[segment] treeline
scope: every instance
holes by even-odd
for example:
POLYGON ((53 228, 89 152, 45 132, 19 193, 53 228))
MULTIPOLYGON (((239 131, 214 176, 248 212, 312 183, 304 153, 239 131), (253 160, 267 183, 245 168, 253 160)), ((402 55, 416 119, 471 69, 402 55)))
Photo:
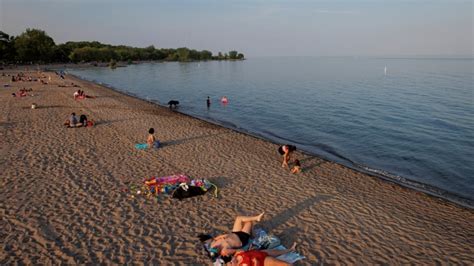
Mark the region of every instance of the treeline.
POLYGON ((102 43, 95 41, 68 42, 56 45, 53 39, 44 31, 36 29, 25 29, 27 30, 18 36, 12 36, 0 31, 0 63, 54 63, 105 62, 154 60, 177 61, 214 60, 244 60, 244 54, 233 51, 224 54, 220 52, 215 56, 211 52, 206 50, 198 51, 184 47, 175 49, 158 49, 151 45, 145 48, 140 48, 121 45, 116 46, 102 43))

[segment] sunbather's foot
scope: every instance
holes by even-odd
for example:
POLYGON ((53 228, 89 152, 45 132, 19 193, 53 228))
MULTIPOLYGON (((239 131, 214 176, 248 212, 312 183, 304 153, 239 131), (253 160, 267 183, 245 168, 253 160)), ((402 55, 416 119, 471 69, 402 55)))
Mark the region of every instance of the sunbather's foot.
POLYGON ((296 250, 297 243, 295 242, 289 250, 294 251, 296 250))
POLYGON ((257 216, 257 222, 260 222, 262 218, 265 213, 266 212, 263 212, 257 216))

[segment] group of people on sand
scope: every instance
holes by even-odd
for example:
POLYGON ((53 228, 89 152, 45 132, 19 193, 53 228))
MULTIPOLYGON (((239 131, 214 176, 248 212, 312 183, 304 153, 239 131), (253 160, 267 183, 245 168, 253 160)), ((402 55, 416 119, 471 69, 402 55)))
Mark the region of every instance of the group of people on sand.
POLYGON ((28 96, 27 92, 31 92, 32 90, 32 88, 27 89, 23 88, 24 89, 20 89, 18 93, 12 93, 12 96, 15 97, 23 97, 28 96))
POLYGON ((80 115, 79 119, 77 119, 76 114, 73 112, 69 118, 69 119, 65 121, 64 125, 65 125, 68 127, 90 127, 94 125, 94 121, 92 120, 88 120, 87 116, 84 114, 80 115))
POLYGON ((282 266, 291 265, 290 263, 277 259, 278 256, 295 251, 296 243, 289 249, 279 250, 256 250, 251 247, 247 250, 243 250, 250 242, 254 225, 262 220, 264 213, 254 216, 237 216, 236 218, 231 232, 226 234, 222 234, 215 237, 207 234, 202 234, 198 235, 199 240, 207 246, 206 250, 210 258, 214 260, 218 257, 220 257, 226 265, 231 266, 237 265, 248 266, 256 265, 263 266, 282 266))
MULTIPOLYGON (((22 72, 17 73, 19 74, 13 75, 11 77, 11 82, 18 82, 22 81, 29 82, 34 82, 38 81, 45 85, 48 84, 48 81, 44 80, 46 79, 46 76, 45 75, 41 76, 43 77, 37 78, 31 76, 27 76, 22 72)), ((51 81, 51 76, 49 76, 48 80, 51 81)))

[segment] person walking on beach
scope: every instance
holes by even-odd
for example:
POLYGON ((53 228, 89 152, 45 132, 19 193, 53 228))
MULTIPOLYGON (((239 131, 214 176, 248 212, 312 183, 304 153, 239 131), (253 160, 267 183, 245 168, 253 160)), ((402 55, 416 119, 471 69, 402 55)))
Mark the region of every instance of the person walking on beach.
POLYGON ((282 146, 281 145, 278 149, 278 152, 282 155, 283 155, 282 167, 288 167, 288 164, 290 160, 291 153, 295 151, 296 151, 296 146, 287 144, 282 146))

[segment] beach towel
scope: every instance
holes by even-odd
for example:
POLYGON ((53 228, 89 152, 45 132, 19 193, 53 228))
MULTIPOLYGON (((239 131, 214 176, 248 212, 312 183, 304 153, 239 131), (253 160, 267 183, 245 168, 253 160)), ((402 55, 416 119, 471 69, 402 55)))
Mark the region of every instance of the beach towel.
MULTIPOLYGON (((243 250, 257 249, 258 250, 270 249, 283 250, 287 248, 282 245, 280 239, 274 235, 270 235, 264 230, 259 228, 254 230, 254 236, 246 246, 242 247, 243 250)), ((296 262, 305 258, 304 256, 296 252, 290 252, 279 256, 275 258, 292 264, 296 262)), ((214 266, 221 266, 225 265, 224 260, 220 257, 212 256, 214 266)), ((209 243, 204 243, 204 248, 208 254, 215 254, 215 250, 211 249, 209 243)))
POLYGON ((139 144, 135 144, 135 148, 138 149, 146 149, 148 148, 148 144, 146 143, 137 143, 139 144))
MULTIPOLYGON (((137 143, 139 144, 135 144, 135 148, 138 149, 146 149, 148 148, 148 144, 146 143, 137 143)), ((154 148, 159 148, 160 146, 160 142, 157 140, 156 140, 153 145, 154 148)))

